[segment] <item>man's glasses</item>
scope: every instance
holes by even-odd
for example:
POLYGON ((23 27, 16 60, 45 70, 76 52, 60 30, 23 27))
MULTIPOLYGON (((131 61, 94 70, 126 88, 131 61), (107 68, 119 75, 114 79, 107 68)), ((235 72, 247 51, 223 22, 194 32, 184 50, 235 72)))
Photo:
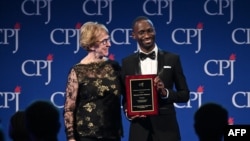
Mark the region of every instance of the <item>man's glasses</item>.
POLYGON ((96 41, 103 45, 108 45, 106 44, 110 43, 110 38, 106 38, 108 39, 104 39, 101 41, 96 41))

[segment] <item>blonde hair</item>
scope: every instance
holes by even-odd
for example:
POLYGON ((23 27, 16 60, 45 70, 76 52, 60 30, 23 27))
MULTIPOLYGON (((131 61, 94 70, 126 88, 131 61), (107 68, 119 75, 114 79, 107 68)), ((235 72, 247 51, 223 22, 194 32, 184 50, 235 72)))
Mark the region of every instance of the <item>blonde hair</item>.
POLYGON ((103 34, 103 32, 108 34, 109 32, 105 25, 95 22, 90 22, 92 21, 88 22, 87 22, 81 26, 80 33, 80 46, 81 46, 88 51, 90 50, 90 47, 95 45, 98 40, 98 39, 101 35, 102 32, 103 34))

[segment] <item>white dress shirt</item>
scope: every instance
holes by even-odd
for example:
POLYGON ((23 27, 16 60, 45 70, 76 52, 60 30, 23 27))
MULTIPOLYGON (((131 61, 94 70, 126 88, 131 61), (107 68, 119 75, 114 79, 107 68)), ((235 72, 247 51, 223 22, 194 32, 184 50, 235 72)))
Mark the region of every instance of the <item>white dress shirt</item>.
POLYGON ((147 58, 144 60, 140 60, 141 75, 142 74, 157 74, 158 62, 157 60, 158 48, 156 44, 155 47, 152 51, 148 53, 143 52, 140 48, 139 51, 140 52, 147 54, 148 54, 154 51, 155 51, 155 54, 156 56, 154 60, 150 59, 152 58, 147 58))
MULTIPOLYGON (((158 47, 155 43, 155 47, 151 52, 147 53, 144 52, 138 47, 139 52, 146 53, 144 54, 149 54, 154 51, 155 51, 155 58, 153 61, 152 59, 147 57, 145 60, 140 60, 141 75, 142 73, 143 75, 150 74, 157 74, 158 63, 157 59, 158 51, 158 47)), ((161 98, 165 99, 168 98, 169 93, 168 89, 166 89, 167 95, 161 98)))

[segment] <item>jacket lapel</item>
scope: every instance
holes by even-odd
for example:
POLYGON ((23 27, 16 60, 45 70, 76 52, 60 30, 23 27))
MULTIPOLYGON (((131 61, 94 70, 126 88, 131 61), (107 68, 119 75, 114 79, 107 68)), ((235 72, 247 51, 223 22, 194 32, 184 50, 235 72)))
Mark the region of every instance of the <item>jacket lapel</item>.
POLYGON ((137 60, 134 62, 138 65, 135 65, 135 74, 137 75, 141 74, 140 62, 139 57, 139 51, 137 52, 135 57, 137 58, 133 60, 137 60))
POLYGON ((158 55, 157 56, 158 64, 157 73, 158 75, 160 71, 162 71, 164 63, 164 55, 163 50, 162 52, 159 48, 158 51, 158 55))

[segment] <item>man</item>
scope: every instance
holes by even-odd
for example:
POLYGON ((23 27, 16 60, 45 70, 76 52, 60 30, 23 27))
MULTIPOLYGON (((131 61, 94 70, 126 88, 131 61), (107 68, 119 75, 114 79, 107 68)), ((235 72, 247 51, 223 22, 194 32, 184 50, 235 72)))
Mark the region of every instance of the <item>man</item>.
MULTIPOLYGON (((179 141, 181 140, 178 123, 176 117, 175 107, 174 107, 173 103, 178 103, 187 102, 189 99, 189 91, 184 74, 182 68, 179 56, 172 53, 160 50, 155 42, 155 37, 156 33, 152 21, 146 17, 140 16, 135 19, 132 26, 132 36, 137 42, 138 48, 138 52, 135 53, 123 59, 122 62, 123 79, 125 80, 126 75, 149 74, 157 74, 157 76, 154 80, 157 90, 157 94, 159 95, 158 102, 159 111, 158 115, 153 116, 141 115, 137 115, 130 117, 128 117, 130 121, 129 141, 179 141), (148 55, 152 53, 153 58, 147 57, 141 53, 147 54, 148 55)), ((126 106, 127 102, 126 100, 126 96, 123 96, 124 107, 124 111, 127 112, 126 106)))
POLYGON ((59 111, 50 101, 42 100, 38 100, 36 101, 35 101, 28 106, 25 111, 25 119, 28 132, 31 139, 31 141, 58 141, 57 135, 58 135, 61 126, 60 121, 60 116, 59 111))
POLYGON ((220 105, 219 104, 210 102, 210 103, 203 104, 195 113, 194 116, 194 128, 197 135, 199 139, 199 141, 223 141, 223 136, 225 129, 228 124, 228 113, 227 109, 226 109, 220 105))

